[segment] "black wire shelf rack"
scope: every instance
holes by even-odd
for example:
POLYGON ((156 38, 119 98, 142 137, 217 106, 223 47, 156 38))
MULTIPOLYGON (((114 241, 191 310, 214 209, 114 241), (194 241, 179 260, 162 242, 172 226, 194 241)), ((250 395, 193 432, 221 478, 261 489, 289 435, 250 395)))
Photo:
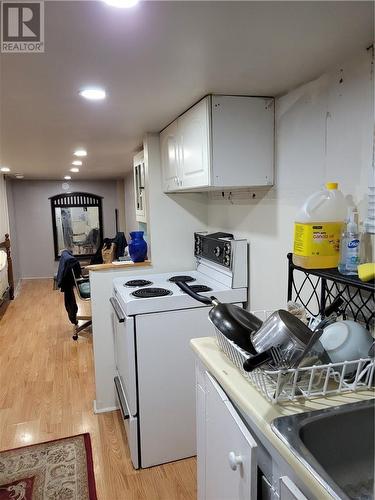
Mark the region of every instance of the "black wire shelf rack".
POLYGON ((351 319, 359 322, 365 325, 369 329, 373 331, 375 324, 375 281, 363 282, 356 276, 347 276, 340 274, 336 268, 332 269, 305 269, 294 265, 292 259, 292 253, 287 254, 288 262, 288 300, 292 300, 301 304, 311 316, 320 316, 324 317, 324 311, 337 297, 341 297, 343 301, 341 308, 344 319, 351 319))

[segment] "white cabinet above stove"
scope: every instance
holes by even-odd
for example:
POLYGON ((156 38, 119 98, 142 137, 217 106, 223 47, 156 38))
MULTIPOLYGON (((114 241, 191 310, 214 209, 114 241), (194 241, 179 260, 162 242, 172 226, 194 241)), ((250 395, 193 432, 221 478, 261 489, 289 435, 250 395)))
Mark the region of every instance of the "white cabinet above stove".
POLYGON ((160 137, 163 183, 164 192, 189 191, 200 191, 251 186, 269 186, 273 184, 274 174, 274 99, 261 97, 209 95, 205 97, 182 115, 161 132, 160 137))

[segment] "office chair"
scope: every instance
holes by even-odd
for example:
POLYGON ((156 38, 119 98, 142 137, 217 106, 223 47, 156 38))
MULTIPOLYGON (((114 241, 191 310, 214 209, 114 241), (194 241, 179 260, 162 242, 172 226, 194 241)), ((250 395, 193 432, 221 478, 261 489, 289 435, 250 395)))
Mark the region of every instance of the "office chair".
MULTIPOLYGON (((84 276, 80 272, 80 276, 77 278, 75 270, 73 267, 72 271, 76 294, 79 302, 87 303, 91 301, 90 286, 89 278, 84 276)), ((86 314, 76 314, 76 324, 74 325, 74 329, 73 340, 78 340, 78 333, 92 325, 92 320, 91 313, 90 311, 90 315, 86 314), (79 321, 83 321, 85 322, 79 326, 79 321)))
POLYGON ((68 250, 63 250, 60 257, 59 266, 57 276, 57 285, 64 294, 64 304, 70 321, 74 326, 74 330, 73 339, 77 341, 79 332, 91 325, 91 309, 89 314, 79 314, 79 309, 77 303, 90 305, 90 287, 89 278, 82 275, 82 270, 79 260, 68 250), (79 321, 85 321, 80 326, 79 321))

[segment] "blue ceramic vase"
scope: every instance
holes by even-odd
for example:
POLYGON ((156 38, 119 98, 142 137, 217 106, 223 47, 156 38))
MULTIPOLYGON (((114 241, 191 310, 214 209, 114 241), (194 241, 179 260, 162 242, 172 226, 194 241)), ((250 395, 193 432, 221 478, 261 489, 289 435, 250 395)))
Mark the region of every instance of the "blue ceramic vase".
POLYGON ((135 231, 130 233, 131 241, 129 244, 129 254, 133 262, 143 262, 147 255, 147 244, 143 237, 144 233, 143 231, 135 231))

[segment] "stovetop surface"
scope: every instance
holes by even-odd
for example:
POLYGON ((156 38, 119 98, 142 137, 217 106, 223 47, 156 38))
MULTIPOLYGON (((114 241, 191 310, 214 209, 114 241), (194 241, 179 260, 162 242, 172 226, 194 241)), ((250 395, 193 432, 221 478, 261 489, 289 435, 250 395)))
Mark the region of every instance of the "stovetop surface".
POLYGON ((180 289, 175 282, 169 281, 171 277, 179 276, 184 277, 188 276, 194 279, 187 283, 193 285, 203 285, 210 288, 211 291, 201 292, 201 294, 209 297, 214 295, 218 300, 226 302, 243 302, 247 300, 247 296, 246 288, 234 289, 231 288, 195 270, 187 272, 176 272, 135 276, 128 276, 120 278, 116 278, 113 283, 114 287, 114 293, 126 315, 133 315, 173 310, 201 307, 208 307, 192 298, 180 289), (148 297, 147 288, 160 288, 166 290, 171 293, 162 296, 148 297), (124 286, 124 284, 134 280, 141 280, 139 279, 150 281, 152 284, 148 286, 124 286), (133 295, 133 292, 141 290, 138 297, 133 295))

